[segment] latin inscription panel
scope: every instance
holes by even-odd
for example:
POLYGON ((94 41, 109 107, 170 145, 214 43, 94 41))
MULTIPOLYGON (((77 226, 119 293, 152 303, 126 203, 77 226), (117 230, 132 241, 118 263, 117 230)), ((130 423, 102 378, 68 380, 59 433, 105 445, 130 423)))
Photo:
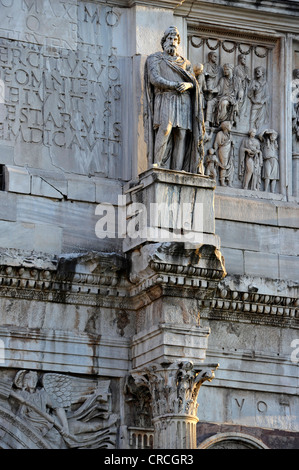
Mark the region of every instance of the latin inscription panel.
POLYGON ((117 47, 113 43, 113 30, 119 25, 120 13, 108 7, 101 7, 93 4, 70 1, 49 1, 38 2, 27 0, 1 0, 1 9, 4 13, 1 21, 0 56, 0 145, 15 146, 15 164, 48 169, 54 167, 63 171, 85 174, 99 173, 104 176, 118 177, 121 155, 121 96, 122 88, 117 47), (17 3, 21 3, 21 14, 12 16, 17 3), (35 34, 28 34, 28 25, 36 29, 35 34), (49 35, 49 29, 53 21, 57 26, 49 35), (55 39, 55 32, 60 33, 63 29, 64 33, 55 39), (64 18, 65 29, 58 23, 64 18), (41 28, 43 35, 37 33, 41 28), (47 22, 47 26, 43 27, 43 22, 47 22))

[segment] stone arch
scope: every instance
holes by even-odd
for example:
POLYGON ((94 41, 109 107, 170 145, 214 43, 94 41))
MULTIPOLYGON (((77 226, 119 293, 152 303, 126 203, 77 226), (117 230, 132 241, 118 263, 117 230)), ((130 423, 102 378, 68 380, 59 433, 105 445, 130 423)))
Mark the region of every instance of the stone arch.
POLYGON ((50 445, 32 428, 29 426, 22 420, 9 410, 0 406, 0 449, 51 449, 50 445))
POLYGON ((200 449, 268 449, 268 447, 260 440, 251 435, 243 433, 233 432, 229 432, 225 433, 219 433, 212 436, 203 441, 198 447, 200 449))

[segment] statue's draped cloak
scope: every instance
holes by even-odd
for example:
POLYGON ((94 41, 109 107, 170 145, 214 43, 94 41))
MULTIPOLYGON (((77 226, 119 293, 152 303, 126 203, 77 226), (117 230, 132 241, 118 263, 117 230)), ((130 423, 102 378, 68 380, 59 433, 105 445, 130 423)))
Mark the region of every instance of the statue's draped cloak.
MULTIPOLYGON (((178 56, 173 60, 167 58, 163 52, 159 52, 149 56, 146 60, 144 74, 144 87, 145 91, 144 110, 144 124, 145 140, 147 144, 147 154, 149 166, 154 163, 155 128, 157 127, 157 113, 155 109, 155 100, 160 100, 160 106, 162 93, 176 93, 181 94, 173 89, 173 82, 168 82, 161 73, 160 86, 152 84, 150 67, 153 62, 160 69, 161 60, 174 71, 180 78, 181 82, 192 82, 193 88, 183 93, 190 93, 191 109, 190 124, 188 118, 186 123, 182 124, 184 128, 188 129, 191 123, 192 129, 189 133, 189 137, 184 160, 183 170, 193 173, 198 173, 198 167, 202 161, 204 152, 203 145, 203 139, 205 131, 203 114, 199 86, 195 77, 190 71, 186 70, 187 65, 191 68, 190 62, 178 56), (157 88, 161 88, 161 93, 156 94, 157 88)), ((181 124, 175 110, 173 109, 169 112, 174 116, 175 124, 181 124)))

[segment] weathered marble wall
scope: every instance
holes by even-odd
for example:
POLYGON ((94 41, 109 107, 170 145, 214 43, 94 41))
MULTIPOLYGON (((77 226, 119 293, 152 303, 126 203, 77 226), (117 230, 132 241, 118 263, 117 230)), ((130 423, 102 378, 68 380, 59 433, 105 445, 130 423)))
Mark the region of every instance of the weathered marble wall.
MULTIPOLYGON (((122 193, 122 181, 131 177, 132 159, 130 155, 132 148, 128 137, 131 128, 129 106, 133 91, 128 77, 132 74, 128 21, 128 10, 104 5, 100 3, 71 1, 18 1, 1 2, 0 121, 0 163, 3 167, 6 193, 2 195, 5 206, 13 208, 2 224, 1 245, 7 247, 29 248, 54 253, 85 250, 99 247, 93 228, 96 223, 92 203, 106 202, 117 204, 117 195, 122 193), (9 239, 12 232, 16 234, 14 243, 9 239), (46 242, 45 232, 51 235, 46 242), (128 41, 119 40, 127 35, 128 41)), ((118 246, 116 239, 106 243, 107 249, 118 246)))

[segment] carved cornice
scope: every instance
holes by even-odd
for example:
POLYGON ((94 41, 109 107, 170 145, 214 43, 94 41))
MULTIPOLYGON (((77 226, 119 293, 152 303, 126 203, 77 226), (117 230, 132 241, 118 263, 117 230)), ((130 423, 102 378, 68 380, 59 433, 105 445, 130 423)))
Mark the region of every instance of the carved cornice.
MULTIPOLYGON (((129 280, 129 267, 127 258, 112 254, 92 253, 62 257, 53 261, 47 260, 43 263, 37 263, 37 256, 27 257, 10 258, 0 258, 0 297, 85 305, 108 306, 112 303, 116 306, 120 304, 127 308, 146 305, 161 296, 167 290, 175 289, 176 294, 178 288, 190 291, 196 291, 199 296, 201 291, 206 293, 214 290, 218 282, 224 275, 224 269, 218 252, 215 247, 203 246, 197 254, 194 250, 182 250, 176 246, 172 248, 161 246, 158 250, 158 255, 154 254, 148 261, 146 273, 132 273, 129 280), (196 264, 199 259, 201 264, 196 264)), ((190 292, 191 296, 195 293, 190 292)))
POLYGON ((202 23, 211 24, 211 19, 214 26, 218 25, 223 28, 230 28, 234 25, 248 31, 251 27, 251 33, 259 31, 264 34, 275 34, 276 31, 282 31, 286 33, 298 31, 298 22, 297 18, 299 14, 298 4, 290 0, 282 1, 279 0, 256 2, 256 0, 229 1, 225 0, 207 0, 199 2, 191 2, 191 0, 185 0, 176 10, 176 14, 187 18, 188 22, 197 21, 202 23))
POLYGON ((102 297, 103 302, 110 297, 125 297, 129 283, 125 275, 127 267, 127 261, 125 257, 115 254, 93 252, 85 254, 64 255, 54 259, 34 253, 28 254, 11 251, 0 254, 0 296, 23 299, 64 303, 78 303, 84 305, 98 305, 102 297))
POLYGON ((168 279, 171 282, 170 276, 174 274, 176 276, 183 276, 183 283, 186 284, 187 283, 192 284, 192 281, 189 280, 194 280, 197 278, 205 278, 219 280, 223 278, 223 269, 212 269, 205 267, 198 267, 187 265, 188 266, 159 262, 151 261, 150 266, 154 271, 162 275, 162 276, 166 275, 166 278, 161 277, 161 282, 168 279))
POLYGON ((143 0, 126 0, 126 6, 130 7, 139 6, 139 5, 148 7, 157 8, 161 8, 170 9, 172 10, 182 3, 183 2, 181 2, 177 0, 153 0, 149 1, 143 0))
POLYGON ((214 281, 218 282, 225 277, 226 273, 221 254, 214 245, 202 245, 195 249, 189 249, 185 248, 184 243, 152 243, 141 250, 139 255, 132 258, 132 269, 130 277, 131 282, 137 286, 141 286, 146 282, 149 286, 149 282, 161 285, 166 284, 170 286, 172 285, 193 287, 198 287, 202 285, 207 288, 207 281, 214 281))
POLYGON ((198 304, 202 318, 243 319, 247 321, 285 326, 297 324, 299 319, 298 307, 299 303, 297 296, 269 294, 243 289, 231 288, 221 281, 225 274, 221 259, 221 254, 212 246, 202 246, 199 251, 183 249, 176 244, 166 245, 154 244, 158 249, 150 254, 144 271, 129 270, 127 259, 119 255, 104 253, 92 253, 54 258, 39 254, 31 255, 13 254, 10 249, 0 255, 0 297, 60 303, 132 309, 136 310, 150 304, 163 295, 174 296, 186 296, 198 299, 198 304), (131 271, 131 280, 127 279, 131 271))
POLYGON ((226 286, 218 286, 214 298, 210 300, 205 300, 199 301, 201 310, 201 317, 207 317, 211 319, 216 318, 235 320, 242 318, 249 320, 254 323, 267 323, 280 324, 281 326, 299 323, 299 314, 298 309, 299 305, 299 301, 297 297, 264 294, 257 292, 248 292, 233 290, 226 286))

